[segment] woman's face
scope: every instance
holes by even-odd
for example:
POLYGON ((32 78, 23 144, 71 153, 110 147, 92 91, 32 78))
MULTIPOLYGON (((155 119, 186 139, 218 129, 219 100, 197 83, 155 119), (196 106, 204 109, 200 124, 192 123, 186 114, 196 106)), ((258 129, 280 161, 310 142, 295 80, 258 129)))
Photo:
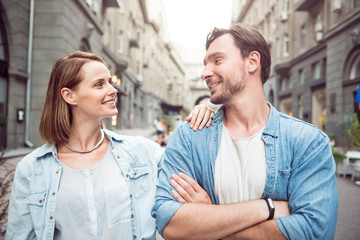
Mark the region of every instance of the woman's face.
POLYGON ((92 118, 100 118, 112 116, 117 114, 118 110, 117 110, 115 102, 117 90, 112 86, 112 81, 111 77, 110 72, 104 64, 100 62, 96 61, 91 61, 84 64, 81 71, 81 75, 82 80, 78 85, 73 91, 74 97, 76 103, 72 109, 74 116, 82 116, 92 118))

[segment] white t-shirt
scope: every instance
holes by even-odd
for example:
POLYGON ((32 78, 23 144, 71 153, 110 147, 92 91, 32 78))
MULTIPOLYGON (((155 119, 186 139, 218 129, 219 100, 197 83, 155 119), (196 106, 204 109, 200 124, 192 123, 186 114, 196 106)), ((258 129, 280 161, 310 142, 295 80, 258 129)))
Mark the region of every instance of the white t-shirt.
POLYGON ((71 239, 133 239, 131 221, 131 210, 128 187, 122 172, 111 152, 111 143, 105 157, 98 165, 91 169, 87 170, 77 170, 70 168, 63 164, 63 170, 59 187, 56 206, 56 227, 54 235, 54 240, 71 239))
POLYGON ((219 152, 215 164, 215 191, 219 200, 220 204, 227 204, 250 200, 259 199, 264 191, 266 179, 266 163, 265 144, 261 138, 263 129, 251 137, 243 138, 233 138, 225 127, 224 125, 223 128, 219 152))

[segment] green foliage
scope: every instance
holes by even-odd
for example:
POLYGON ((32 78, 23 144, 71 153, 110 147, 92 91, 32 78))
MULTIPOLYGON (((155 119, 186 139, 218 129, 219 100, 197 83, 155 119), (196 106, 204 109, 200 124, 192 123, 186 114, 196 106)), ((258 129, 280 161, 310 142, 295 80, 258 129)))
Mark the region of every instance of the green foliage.
POLYGON ((347 133, 350 139, 352 147, 357 150, 360 150, 360 129, 359 122, 356 112, 353 116, 353 121, 350 127, 347 129, 347 133))
POLYGON ((332 153, 334 157, 336 163, 337 162, 342 162, 342 160, 346 158, 346 155, 333 147, 332 148, 332 153))
POLYGON ((325 133, 327 134, 330 140, 330 141, 335 140, 335 134, 330 132, 325 133))
POLYGON ((1 113, 0 114, 0 126, 2 126, 7 124, 7 119, 5 115, 1 113))

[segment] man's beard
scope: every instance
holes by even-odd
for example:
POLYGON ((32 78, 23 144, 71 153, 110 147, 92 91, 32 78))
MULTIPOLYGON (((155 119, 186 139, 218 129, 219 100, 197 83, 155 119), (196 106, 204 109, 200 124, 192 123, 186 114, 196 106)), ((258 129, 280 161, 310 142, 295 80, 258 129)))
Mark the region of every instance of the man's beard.
POLYGON ((227 102, 233 97, 239 93, 245 86, 245 82, 244 78, 240 78, 239 82, 236 84, 231 83, 229 80, 225 82, 223 78, 220 78, 221 82, 221 89, 216 90, 218 91, 215 97, 215 94, 211 96, 210 102, 214 104, 223 104, 227 102))

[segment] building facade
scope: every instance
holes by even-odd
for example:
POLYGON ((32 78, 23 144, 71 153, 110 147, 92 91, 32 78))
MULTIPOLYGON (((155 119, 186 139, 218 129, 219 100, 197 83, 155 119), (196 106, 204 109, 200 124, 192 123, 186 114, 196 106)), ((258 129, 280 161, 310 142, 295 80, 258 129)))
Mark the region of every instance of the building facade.
POLYGON ((269 0, 239 1, 234 0, 233 22, 240 22, 254 27, 260 31, 268 42, 271 50, 272 62, 272 69, 270 79, 264 86, 264 91, 267 99, 275 105, 280 111, 299 118, 316 125, 326 132, 335 134, 338 143, 343 145, 344 133, 343 125, 352 120, 352 114, 359 111, 358 105, 355 101, 355 97, 360 81, 359 33, 360 29, 360 1, 354 0, 347 1, 343 0, 269 0))
POLYGON ((152 124, 154 118, 162 112, 182 112, 183 90, 178 88, 186 78, 181 61, 176 55, 170 43, 166 42, 165 33, 166 29, 161 25, 161 16, 157 23, 149 17, 149 3, 145 0, 15 0, 0 0, 0 29, 1 33, 0 58, 0 147, 10 149, 25 146, 35 147, 42 144, 38 129, 46 92, 48 81, 52 67, 57 59, 78 50, 92 52, 103 57, 113 75, 114 85, 119 90, 117 99, 118 115, 110 119, 105 119, 105 123, 108 128, 112 129, 145 127, 152 124))

